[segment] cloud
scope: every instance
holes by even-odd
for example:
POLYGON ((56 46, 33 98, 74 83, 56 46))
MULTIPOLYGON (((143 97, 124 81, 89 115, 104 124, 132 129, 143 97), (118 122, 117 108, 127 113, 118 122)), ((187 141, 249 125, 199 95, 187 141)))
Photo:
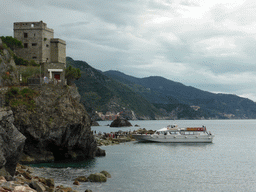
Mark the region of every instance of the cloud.
POLYGON ((78 0, 74 1, 68 0, 67 0, 60 1, 49 1, 49 5, 59 8, 59 7, 75 11, 79 11, 83 13, 92 15, 105 22, 109 23, 113 23, 119 26, 128 25, 136 25, 137 21, 136 16, 139 12, 143 11, 140 6, 135 6, 139 3, 135 3, 138 1, 130 0, 117 1, 113 0, 106 1, 98 0, 86 0, 88 1, 78 0))
POLYGON ((77 27, 78 27, 89 24, 89 22, 75 22, 73 23, 69 23, 61 24, 60 27, 68 28, 77 27))
POLYGON ((153 76, 157 75, 208 91, 231 93, 246 96, 252 99, 256 99, 256 91, 254 87, 256 72, 255 60, 256 32, 256 3, 251 0, 217 0, 213 1, 195 0, 124 0, 120 1, 112 0, 107 1, 99 0, 64 0, 60 1, 54 0, 21 0, 0 1, 0 27, 2 35, 13 35, 13 22, 26 21, 38 21, 42 20, 47 23, 48 27, 54 29, 56 37, 61 38, 67 42, 67 55, 74 59, 86 61, 92 66, 100 70, 116 69, 128 74, 138 77, 153 76))

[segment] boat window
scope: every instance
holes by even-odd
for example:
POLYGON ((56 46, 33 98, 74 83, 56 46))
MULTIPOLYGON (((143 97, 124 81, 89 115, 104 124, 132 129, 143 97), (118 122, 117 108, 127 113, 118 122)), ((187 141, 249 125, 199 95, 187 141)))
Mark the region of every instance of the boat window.
POLYGON ((185 135, 194 135, 194 132, 185 132, 185 135))

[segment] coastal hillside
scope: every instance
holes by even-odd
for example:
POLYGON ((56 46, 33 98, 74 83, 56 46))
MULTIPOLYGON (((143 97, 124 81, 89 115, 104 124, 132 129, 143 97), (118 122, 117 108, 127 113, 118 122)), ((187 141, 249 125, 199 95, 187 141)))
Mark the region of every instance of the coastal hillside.
POLYGON ((117 81, 102 74, 102 72, 93 68, 84 61, 76 61, 69 57, 67 57, 67 64, 71 65, 81 70, 81 78, 75 81, 75 83, 81 95, 81 101, 84 105, 87 111, 92 115, 97 111, 106 114, 107 112, 110 114, 115 114, 122 113, 123 116, 129 119, 154 119, 157 115, 161 116, 161 112, 153 105, 143 97, 132 90, 127 86, 117 81))
POLYGON ((176 82, 157 76, 142 78, 136 78, 117 71, 108 71, 103 73, 104 74, 128 86, 134 91, 147 99, 150 103, 154 104, 158 108, 164 108, 168 111, 169 106, 180 104, 184 104, 190 106, 196 110, 200 109, 204 111, 209 117, 222 118, 245 119, 250 119, 248 118, 256 119, 256 103, 246 98, 243 98, 235 95, 229 94, 216 94, 198 89, 193 87, 184 85, 178 82, 176 82), (151 90, 147 92, 143 90, 151 90))
POLYGON ((103 72, 92 67, 87 63, 83 61, 76 61, 67 56, 67 64, 80 69, 82 73, 81 78, 75 82, 81 95, 81 101, 93 120, 112 120, 119 114, 128 119, 256 119, 256 103, 248 99, 230 94, 217 94, 205 91, 157 76, 142 78, 133 77, 117 71, 111 71, 103 72))
POLYGON ((209 118, 209 115, 201 109, 195 110, 187 104, 180 103, 178 102, 172 105, 160 106, 155 105, 152 101, 161 98, 168 104, 170 99, 162 95, 143 86, 137 84, 134 86, 130 86, 130 81, 125 79, 122 81, 114 77, 113 78, 102 72, 92 67, 87 63, 83 61, 77 61, 67 56, 67 64, 80 69, 81 71, 81 78, 75 82, 81 96, 81 101, 84 105, 87 111, 92 117, 92 119, 97 120, 103 119, 112 120, 115 116, 119 114, 128 119, 194 119, 209 118))

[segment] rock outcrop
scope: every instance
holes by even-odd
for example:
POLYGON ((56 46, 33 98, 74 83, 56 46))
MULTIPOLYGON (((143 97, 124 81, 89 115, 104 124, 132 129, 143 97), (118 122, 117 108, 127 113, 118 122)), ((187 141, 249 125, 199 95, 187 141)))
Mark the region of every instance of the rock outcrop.
POLYGON ((24 146, 25 142, 25 136, 21 134, 13 124, 14 120, 13 114, 11 110, 7 108, 0 108, 0 175, 3 176, 8 179, 9 178, 13 176, 14 176, 17 163, 18 162, 24 146))
POLYGON ((4 86, 17 85, 19 84, 18 77, 17 68, 15 64, 14 60, 12 56, 11 50, 6 47, 2 42, 1 37, 0 39, 0 86, 4 86))
POLYGON ((97 145, 90 127, 91 121, 84 107, 80 102, 80 96, 76 87, 56 85, 43 85, 32 88, 32 89, 39 94, 33 100, 35 106, 33 109, 29 109, 24 105, 13 107, 15 120, 15 124, 19 131, 27 137, 24 149, 24 154, 20 162, 45 162, 55 160, 55 161, 68 159, 93 158, 96 154, 97 145))
POLYGON ((102 173, 93 173, 95 174, 90 174, 88 178, 89 181, 94 182, 106 182, 107 181, 107 177, 102 173))
POLYGON ((18 164, 16 168, 15 177, 14 175, 14 180, 9 181, 4 178, 6 177, 0 176, 0 191, 3 192, 7 192, 11 191, 16 192, 63 192, 67 191, 71 192, 75 192, 77 191, 69 187, 59 186, 55 186, 55 184, 54 179, 50 178, 50 179, 45 178, 34 175, 34 168, 23 165, 18 164))
POLYGON ((129 127, 133 125, 126 119, 119 117, 117 117, 110 125, 110 127, 129 127))

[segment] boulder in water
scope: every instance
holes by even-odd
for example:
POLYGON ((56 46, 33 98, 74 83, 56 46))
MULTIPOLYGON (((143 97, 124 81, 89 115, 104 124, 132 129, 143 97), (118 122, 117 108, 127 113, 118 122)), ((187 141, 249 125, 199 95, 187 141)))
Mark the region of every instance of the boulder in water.
POLYGON ((107 178, 111 178, 111 174, 104 170, 100 172, 100 173, 104 174, 107 178))
POLYGON ((88 182, 88 181, 87 177, 83 176, 78 176, 80 177, 75 178, 75 181, 82 182, 88 182))
POLYGON ((88 178, 88 180, 90 180, 92 182, 106 182, 107 180, 107 178, 104 174, 100 173, 96 173, 94 174, 90 174, 88 178))
POLYGON ((110 127, 129 127, 133 125, 128 121, 128 120, 123 118, 117 117, 110 125, 110 127))

